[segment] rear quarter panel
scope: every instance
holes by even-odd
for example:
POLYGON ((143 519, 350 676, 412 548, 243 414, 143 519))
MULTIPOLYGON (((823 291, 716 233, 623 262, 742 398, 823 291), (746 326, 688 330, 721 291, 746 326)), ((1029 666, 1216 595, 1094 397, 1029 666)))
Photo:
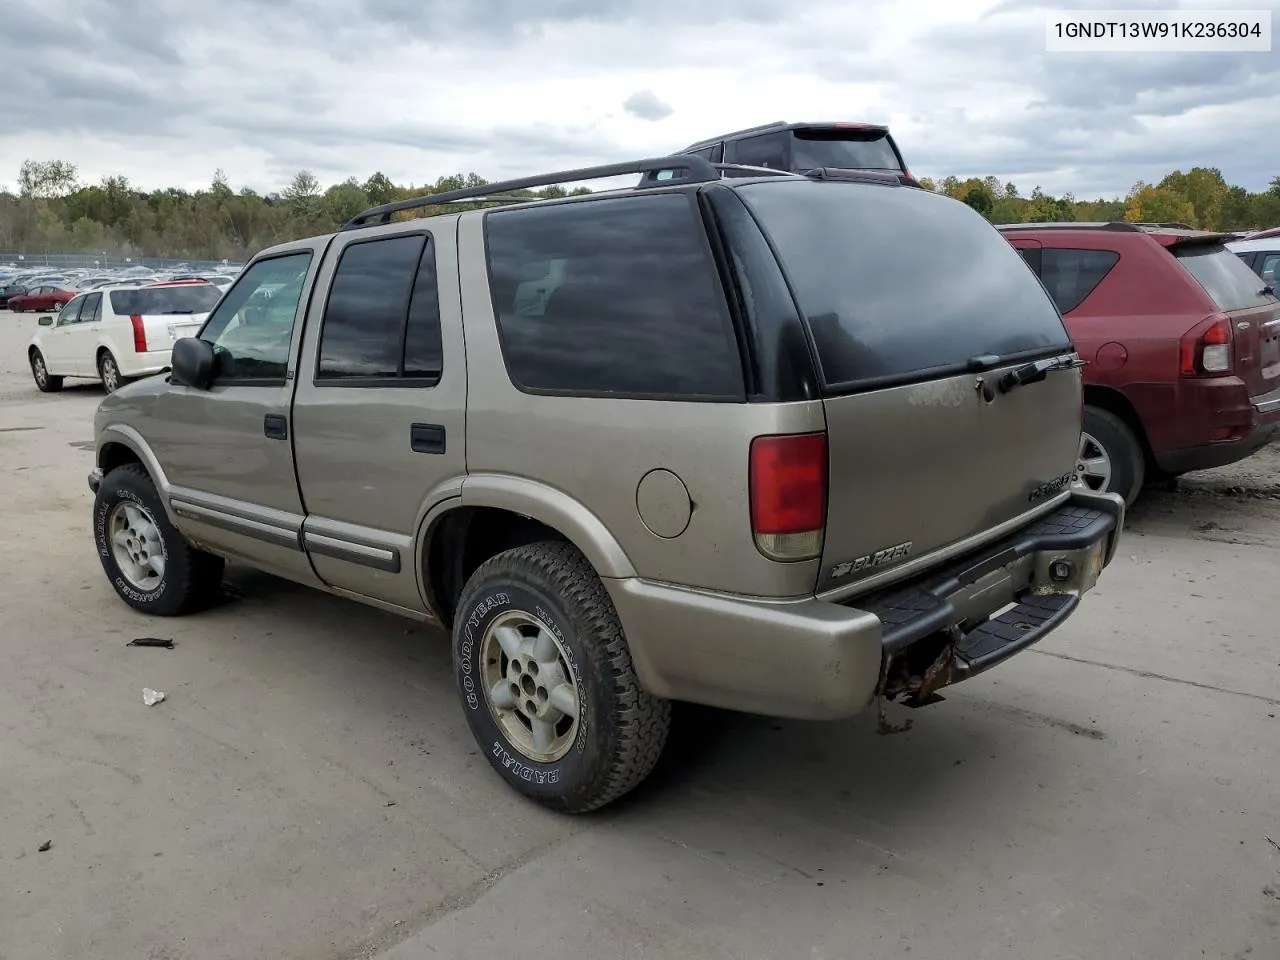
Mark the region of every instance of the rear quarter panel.
POLYGON ((534 395, 521 392, 511 383, 501 352, 489 288, 481 217, 467 214, 459 224, 460 276, 468 362, 467 469, 462 501, 468 502, 468 488, 485 490, 485 478, 525 480, 531 499, 541 484, 565 495, 599 522, 579 524, 577 529, 603 528, 614 539, 639 577, 711 590, 771 597, 804 596, 814 592, 819 561, 779 563, 766 559, 755 547, 750 525, 748 470, 749 441, 758 434, 816 431, 826 427, 822 405, 819 401, 789 404, 708 403, 534 395), (668 537, 655 535, 641 519, 637 502, 638 487, 647 474, 662 468, 681 479, 693 506, 683 533, 668 537))

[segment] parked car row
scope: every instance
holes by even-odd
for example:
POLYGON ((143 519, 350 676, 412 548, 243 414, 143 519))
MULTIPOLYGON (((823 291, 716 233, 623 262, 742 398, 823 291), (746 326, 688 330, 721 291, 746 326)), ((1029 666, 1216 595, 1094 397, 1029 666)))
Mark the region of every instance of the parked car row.
POLYGON ((0 269, 0 308, 7 308, 13 312, 31 312, 59 310, 77 294, 110 287, 143 286, 177 280, 202 280, 224 290, 231 285, 239 267, 230 267, 222 273, 200 273, 181 269, 157 271, 142 267, 130 267, 115 272, 80 270, 54 272, 10 267, 0 269))

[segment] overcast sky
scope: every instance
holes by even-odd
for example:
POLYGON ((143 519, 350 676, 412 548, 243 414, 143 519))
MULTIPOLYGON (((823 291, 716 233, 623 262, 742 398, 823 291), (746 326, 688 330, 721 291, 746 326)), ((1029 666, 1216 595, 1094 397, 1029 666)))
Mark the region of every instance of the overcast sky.
MULTIPOLYGON (((715 133, 775 120, 844 119, 888 123, 916 175, 990 175, 1082 198, 1126 193, 1133 182, 1199 164, 1220 167, 1228 181, 1257 190, 1280 172, 1280 52, 1227 54, 1046 54, 1044 6, 1024 0, 324 0, 7 0, 0 5, 7 64, 0 100, 0 182, 12 185, 24 157, 75 161, 85 182, 119 172, 141 188, 205 186, 221 166, 235 188, 279 189, 298 168, 311 168, 324 184, 381 170, 398 182, 429 182, 450 172, 473 171, 491 179, 669 152, 715 133)), ((1181 6, 1278 9, 1277 2, 1198 0, 1181 6)), ((1178 6, 1125 0, 1125 8, 1178 6)), ((1107 7, 1063 1, 1046 6, 1107 7)))

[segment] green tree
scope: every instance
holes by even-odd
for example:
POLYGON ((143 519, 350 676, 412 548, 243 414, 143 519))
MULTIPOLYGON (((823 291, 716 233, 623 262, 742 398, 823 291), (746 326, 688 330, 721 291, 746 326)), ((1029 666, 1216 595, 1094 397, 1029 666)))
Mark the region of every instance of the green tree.
POLYGON ((63 197, 74 191, 79 170, 75 164, 60 160, 41 161, 28 159, 21 164, 19 175, 19 192, 24 197, 48 199, 63 197))
POLYGON ((340 224, 359 214, 371 205, 370 198, 355 177, 351 177, 344 182, 331 186, 325 193, 321 202, 321 214, 332 224, 340 224))
POLYGON ((1194 225, 1196 221, 1195 209, 1192 203, 1179 193, 1166 187, 1154 186, 1139 181, 1130 192, 1125 206, 1124 219, 1129 222, 1182 222, 1194 225))
POLYGON ((363 185, 363 189, 368 198, 371 205, 382 205, 396 199, 396 187, 386 175, 379 171, 370 176, 363 185))

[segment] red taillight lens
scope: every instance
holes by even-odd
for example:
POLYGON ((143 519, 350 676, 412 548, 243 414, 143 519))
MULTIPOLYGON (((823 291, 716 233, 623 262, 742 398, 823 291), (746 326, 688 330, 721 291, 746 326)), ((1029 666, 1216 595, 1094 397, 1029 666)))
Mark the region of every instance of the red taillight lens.
POLYGON ((1180 374, 1185 377, 1191 377, 1229 373, 1233 365, 1231 324, 1229 318, 1215 313, 1182 336, 1180 343, 1180 374))
POLYGON ((820 556, 822 548, 827 496, 827 454, 825 433, 757 436, 750 446, 750 501, 752 529, 757 547, 766 556, 779 560, 802 560, 820 556))
POLYGON ((135 352, 144 353, 148 351, 145 326, 141 315, 131 315, 130 320, 132 325, 134 345, 135 352))

